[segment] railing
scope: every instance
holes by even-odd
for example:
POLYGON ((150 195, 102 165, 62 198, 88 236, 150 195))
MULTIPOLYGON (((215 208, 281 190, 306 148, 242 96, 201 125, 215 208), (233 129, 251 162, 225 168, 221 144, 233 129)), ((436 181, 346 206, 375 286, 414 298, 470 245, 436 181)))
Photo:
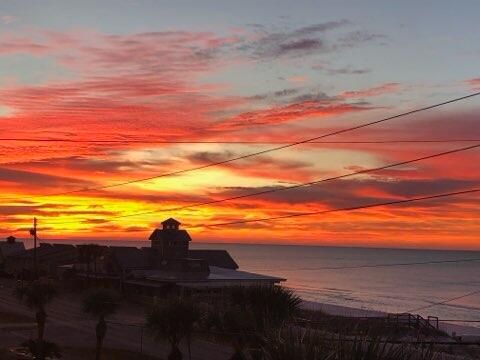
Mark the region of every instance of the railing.
POLYGON ((439 321, 438 317, 430 316, 426 319, 421 316, 417 314, 416 315, 409 313, 401 313, 399 314, 388 314, 388 318, 399 324, 408 325, 406 326, 410 327, 439 330, 439 321))
POLYGON ((395 327, 404 326, 417 329, 434 330, 439 330, 439 318, 434 316, 430 316, 426 319, 419 315, 408 313, 400 313, 398 314, 389 314, 386 316, 375 316, 371 317, 367 316, 358 317, 350 316, 340 316, 328 315, 323 317, 323 319, 312 320, 303 318, 296 318, 295 322, 302 325, 309 324, 322 324, 329 321, 329 319, 334 318, 345 319, 359 321, 372 321, 381 322, 395 327))

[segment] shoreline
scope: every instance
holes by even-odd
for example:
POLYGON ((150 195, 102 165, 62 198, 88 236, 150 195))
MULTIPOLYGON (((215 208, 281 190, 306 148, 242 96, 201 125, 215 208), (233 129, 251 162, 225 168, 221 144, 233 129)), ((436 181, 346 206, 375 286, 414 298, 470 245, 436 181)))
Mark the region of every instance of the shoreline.
MULTIPOLYGON (((356 308, 346 306, 336 305, 305 300, 302 299, 301 307, 306 310, 321 311, 331 315, 351 317, 383 317, 388 315, 388 313, 380 311, 356 308)), ((443 322, 439 321, 439 329, 451 335, 461 336, 465 338, 471 338, 480 339, 480 328, 471 326, 443 322)))

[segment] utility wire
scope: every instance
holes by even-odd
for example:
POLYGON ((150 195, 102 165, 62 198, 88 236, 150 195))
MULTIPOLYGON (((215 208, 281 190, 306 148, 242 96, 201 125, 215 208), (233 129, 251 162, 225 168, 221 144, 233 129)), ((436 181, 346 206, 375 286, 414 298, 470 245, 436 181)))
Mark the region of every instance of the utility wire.
POLYGON ((480 261, 480 258, 474 258, 468 259, 469 258, 465 259, 440 260, 432 261, 417 262, 403 263, 396 263, 374 264, 355 265, 347 266, 328 267, 306 268, 290 268, 260 269, 256 269, 256 271, 304 271, 331 270, 357 269, 366 268, 389 267, 403 266, 418 265, 441 264, 450 263, 469 262, 473 262, 480 261))
MULTIPOLYGON (((408 199, 363 205, 351 207, 340 208, 327 210, 308 212, 297 213, 272 217, 238 220, 229 222, 217 223, 202 225, 195 225, 189 227, 191 228, 204 228, 202 227, 211 228, 235 225, 249 223, 268 221, 290 218, 323 214, 359 210, 392 205, 407 203, 440 198, 462 195, 480 192, 480 188, 476 189, 472 189, 426 196, 408 199)), ((78 224, 79 221, 71 222, 48 223, 47 221, 46 225, 58 225, 71 224, 73 223, 78 224)), ((104 221, 107 222, 108 218, 104 221)))
MULTIPOLYGON (((70 139, 55 139, 33 138, 0 138, 0 141, 17 142, 50 142, 73 143, 90 143, 95 144, 99 143, 114 144, 118 143, 123 144, 137 143, 144 144, 225 144, 240 145, 244 144, 265 145, 272 145, 291 144, 293 141, 234 141, 224 141, 206 140, 202 141, 188 140, 148 140, 136 139, 114 140, 92 140, 70 139)), ((480 142, 480 139, 424 139, 410 140, 386 140, 344 141, 309 141, 308 144, 388 144, 411 143, 455 143, 476 142, 480 142)))
MULTIPOLYGON (((315 185, 322 183, 341 179, 362 174, 365 174, 386 169, 417 162, 429 159, 456 153, 474 149, 480 147, 480 144, 470 146, 456 149, 455 149, 426 156, 396 163, 389 164, 381 167, 366 169, 353 172, 337 176, 289 186, 256 192, 232 197, 198 203, 172 208, 147 211, 113 216, 105 221, 110 221, 116 219, 146 215, 157 213, 170 212, 219 203, 251 197, 268 194, 276 192, 289 190, 302 187, 315 185)), ((79 223, 76 221, 69 222, 51 223, 52 224, 58 224, 79 223)))
POLYGON ((304 187, 341 179, 362 174, 364 174, 409 164, 429 159, 465 151, 474 149, 480 147, 480 144, 470 146, 451 150, 417 158, 410 160, 394 163, 380 167, 361 170, 337 176, 289 186, 281 187, 232 197, 196 203, 188 205, 172 208, 148 211, 136 213, 115 216, 111 219, 123 218, 149 214, 163 212, 169 212, 176 211, 214 204, 251 197, 262 195, 304 187))
POLYGON ((166 173, 145 178, 135 179, 114 184, 95 187, 90 187, 80 188, 76 190, 28 197, 24 199, 40 198, 54 196, 67 195, 89 191, 100 190, 137 183, 165 177, 173 176, 229 163, 236 161, 253 157, 292 147, 302 144, 332 136, 368 127, 402 117, 418 113, 460 101, 475 97, 480 95, 480 92, 476 92, 471 94, 432 105, 416 109, 409 111, 352 127, 334 131, 326 134, 295 142, 236 157, 221 161, 209 163, 204 165, 166 173))
POLYGON ((480 289, 472 292, 470 292, 466 294, 452 298, 439 302, 434 303, 424 306, 413 309, 406 311, 408 313, 416 312, 422 310, 430 308, 436 306, 446 304, 450 302, 468 297, 478 294, 480 294, 480 289))
POLYGON ((401 200, 392 201, 380 203, 341 208, 328 210, 297 213, 272 217, 238 220, 229 222, 217 223, 203 225, 191 226, 196 228, 201 227, 205 227, 209 228, 227 226, 249 223, 268 221, 290 218, 323 214, 350 211, 359 210, 377 207, 393 205, 420 201, 441 198, 468 194, 480 192, 480 188, 476 189, 472 189, 426 196, 401 200))

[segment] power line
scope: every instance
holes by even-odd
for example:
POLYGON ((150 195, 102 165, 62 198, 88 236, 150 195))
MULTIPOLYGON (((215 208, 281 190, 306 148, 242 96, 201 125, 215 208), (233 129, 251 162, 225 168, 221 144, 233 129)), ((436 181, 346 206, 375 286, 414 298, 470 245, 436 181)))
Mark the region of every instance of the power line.
POLYGON ((445 300, 440 302, 432 303, 432 304, 420 307, 411 310, 405 311, 408 313, 416 312, 422 310, 436 306, 446 304, 450 302, 468 297, 478 294, 480 294, 480 289, 469 293, 459 296, 445 300))
MULTIPOLYGON (((209 228, 234 225, 249 223, 268 221, 297 217, 308 216, 331 213, 359 210, 377 207, 393 205, 414 202, 439 198, 461 195, 480 192, 480 188, 478 189, 472 189, 454 192, 445 193, 421 197, 378 203, 357 206, 310 212, 305 212, 271 217, 251 219, 231 221, 232 222, 217 223, 202 225, 198 225, 190 226, 190 228, 194 228, 205 227, 209 228)), ((70 224, 74 223, 78 225, 78 221, 69 221, 71 222, 45 223, 48 225, 59 225, 70 224)), ((114 220, 114 217, 110 218, 114 220)))
MULTIPOLYGON (((172 208, 147 211, 114 216, 111 217, 105 221, 123 218, 132 217, 157 213, 170 212, 219 203, 251 197, 282 191, 284 191, 307 186, 310 186, 322 183, 341 179, 362 174, 365 174, 386 169, 417 162, 429 159, 456 153, 478 148, 480 147, 480 144, 470 146, 456 149, 455 149, 426 156, 396 163, 386 165, 380 167, 361 170, 337 176, 289 186, 280 188, 276 188, 232 197, 198 203, 172 208)), ((69 222, 51 223, 56 225, 60 224, 77 223, 76 221, 74 222, 69 222)))
POLYGON ((444 260, 428 261, 420 262, 398 263, 374 264, 355 265, 347 266, 328 267, 306 268, 286 268, 282 269, 277 268, 273 269, 255 269, 258 271, 272 271, 276 270, 285 271, 302 271, 333 270, 356 269, 368 268, 387 267, 405 266, 418 265, 441 264, 450 263, 469 262, 473 262, 480 261, 480 258, 472 258, 470 259, 460 259, 444 260))
POLYGON ((210 224, 199 226, 192 226, 195 227, 217 227, 241 224, 276 220, 297 217, 308 216, 331 213, 358 210, 371 208, 385 206, 400 204, 447 197, 468 194, 480 192, 480 188, 476 189, 472 189, 454 192, 445 193, 427 196, 408 199, 385 202, 358 206, 327 210, 320 211, 306 212, 271 217, 251 219, 239 220, 228 222, 210 224))
MULTIPOLYGON (((244 144, 265 145, 273 145, 290 144, 294 141, 226 141, 206 140, 202 141, 188 140, 150 140, 136 139, 114 140, 92 140, 70 139, 54 139, 32 138, 0 138, 0 141, 22 142, 51 142, 74 143, 90 143, 97 144, 99 143, 114 144, 118 143, 123 144, 137 143, 144 144, 225 144, 240 145, 244 144)), ((452 143, 475 142, 480 142, 480 139, 422 139, 410 140, 385 140, 347 141, 309 141, 308 144, 384 144, 418 143, 452 143)))
POLYGON ((110 188, 132 184, 151 180, 166 177, 177 175, 200 170, 241 160, 296 146, 302 144, 332 136, 368 127, 402 117, 414 114, 464 100, 480 95, 480 91, 472 94, 453 99, 432 105, 416 109, 363 124, 335 131, 322 135, 284 145, 279 146, 260 151, 255 152, 240 156, 221 161, 209 163, 204 165, 166 173, 149 177, 131 180, 109 185, 105 185, 96 187, 87 187, 69 191, 28 197, 24 199, 38 198, 54 196, 67 195, 89 191, 102 190, 110 188))

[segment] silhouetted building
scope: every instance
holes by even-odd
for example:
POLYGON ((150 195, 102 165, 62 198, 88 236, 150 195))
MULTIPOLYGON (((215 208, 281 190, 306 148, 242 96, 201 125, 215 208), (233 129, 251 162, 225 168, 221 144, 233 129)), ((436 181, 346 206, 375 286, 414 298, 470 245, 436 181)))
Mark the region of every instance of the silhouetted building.
MULTIPOLYGON (((56 274, 58 266, 73 263, 78 260, 78 253, 77 249, 74 245, 64 244, 58 244, 40 243, 36 250, 36 256, 37 270, 39 275, 48 275, 52 276, 56 274)), ((30 274, 33 274, 35 270, 35 262, 34 249, 23 250, 7 256, 4 266, 4 271, 10 274, 18 276, 30 274)))
POLYGON ((189 257, 188 256, 189 243, 191 239, 187 231, 179 229, 181 223, 171 217, 161 223, 163 229, 155 229, 152 233, 149 238, 151 242, 151 248, 158 250, 159 256, 163 259, 172 259, 189 257))
MULTIPOLYGON (((272 285, 285 279, 240 271, 237 264, 226 250, 190 250, 189 245, 192 240, 187 231, 180 228, 180 222, 170 217, 161 223, 162 227, 153 231, 149 238, 151 246, 147 248, 116 246, 50 244, 41 243, 37 250, 37 266, 40 272, 52 276, 72 276, 78 279, 86 279, 88 284, 92 281, 105 282, 120 286, 122 290, 136 294, 155 295, 173 287, 197 290, 234 286, 272 285)), ((34 266, 33 249, 28 249, 8 256, 5 263, 6 271, 12 274, 24 274, 32 271, 34 266)))
POLYGON ((23 242, 17 242, 15 237, 11 236, 10 236, 8 237, 7 237, 6 241, 0 241, 0 268, 3 268, 5 262, 7 257, 10 256, 17 254, 26 250, 25 249, 23 242))
POLYGON ((206 260, 209 265, 212 266, 234 270, 238 269, 239 267, 238 265, 226 250, 196 250, 188 249, 188 257, 195 259, 202 259, 206 260))

